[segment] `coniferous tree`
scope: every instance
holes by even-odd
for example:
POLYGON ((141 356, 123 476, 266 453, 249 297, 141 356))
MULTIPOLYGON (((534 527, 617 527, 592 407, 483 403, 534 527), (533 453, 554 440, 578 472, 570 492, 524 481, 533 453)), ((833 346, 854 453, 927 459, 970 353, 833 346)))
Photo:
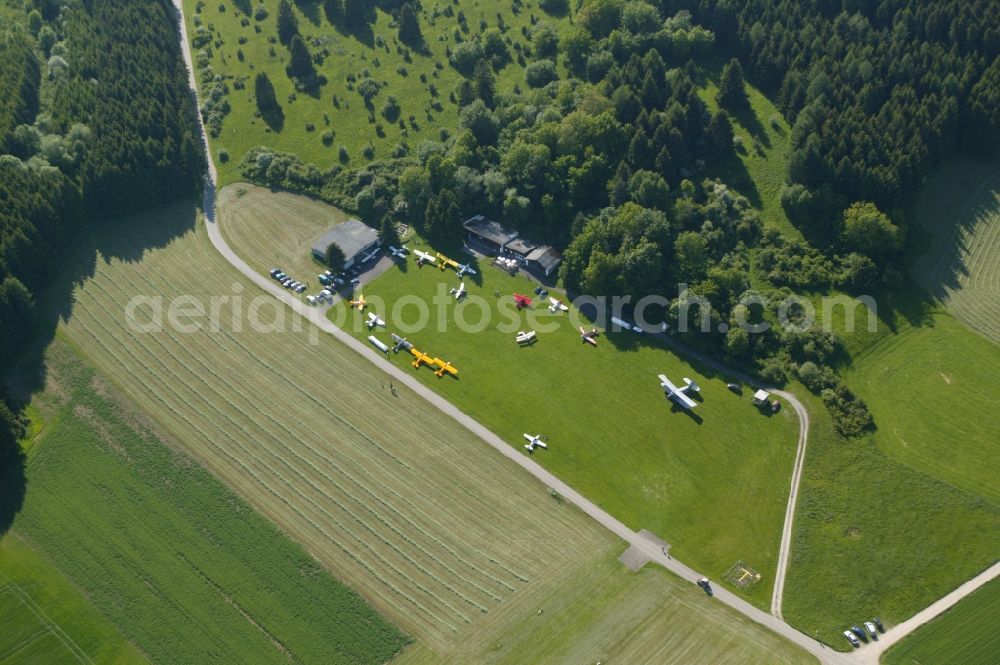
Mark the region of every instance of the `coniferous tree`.
POLYGON ((283 111, 276 98, 273 85, 266 73, 259 71, 255 79, 254 92, 258 109, 262 117, 270 125, 280 124, 281 119, 283 119, 283 111))
POLYGON ((277 15, 277 29, 279 41, 283 44, 288 44, 294 36, 298 34, 298 24, 290 3, 286 0, 279 0, 277 15))
POLYGON ((327 19, 331 24, 335 24, 341 21, 344 16, 344 7, 343 0, 324 0, 324 12, 327 19))
POLYGON ((398 32, 400 41, 414 47, 418 47, 422 45, 423 39, 418 16, 412 2, 406 2, 400 8, 398 16, 398 32))
POLYGON ((747 105, 747 100, 743 70, 739 60, 734 58, 723 67, 718 88, 717 101, 720 106, 729 110, 739 110, 747 105))
POLYGON ((297 78, 303 81, 311 81, 315 75, 315 71, 311 56, 304 42, 298 34, 292 37, 289 47, 290 59, 286 71, 290 77, 297 78))
POLYGON ((493 73, 491 68, 486 60, 480 60, 476 65, 473 75, 472 81, 472 85, 475 96, 482 100, 490 108, 494 107, 495 86, 493 73))
POLYGON ((369 9, 366 0, 344 0, 344 22, 349 26, 356 29, 360 28, 367 23, 369 9))

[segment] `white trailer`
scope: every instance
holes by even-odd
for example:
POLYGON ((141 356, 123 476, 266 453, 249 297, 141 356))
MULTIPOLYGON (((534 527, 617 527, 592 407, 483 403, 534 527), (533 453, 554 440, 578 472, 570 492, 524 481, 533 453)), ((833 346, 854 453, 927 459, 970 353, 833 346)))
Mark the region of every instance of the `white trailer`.
POLYGON ((389 353, 389 347, 373 335, 368 337, 368 340, 371 344, 384 353, 389 353))

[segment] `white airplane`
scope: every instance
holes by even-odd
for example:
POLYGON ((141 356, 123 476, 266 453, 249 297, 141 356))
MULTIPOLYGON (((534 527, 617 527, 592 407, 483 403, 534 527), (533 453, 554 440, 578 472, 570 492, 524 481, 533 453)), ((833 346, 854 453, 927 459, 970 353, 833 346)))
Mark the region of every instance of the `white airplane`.
POLYGON ((551 312, 562 311, 568 311, 568 306, 563 303, 559 300, 553 297, 549 297, 550 304, 549 309, 551 312))
POLYGON ((676 387, 665 374, 660 374, 658 377, 663 388, 669 398, 673 400, 681 406, 689 410, 695 408, 698 404, 688 395, 693 392, 700 392, 700 387, 692 380, 686 377, 684 378, 685 386, 681 388, 676 387))
POLYGON ((366 324, 370 330, 376 326, 385 327, 385 322, 383 319, 373 312, 369 312, 368 317, 366 324))
POLYGON ((519 344, 526 344, 536 339, 536 331, 533 330, 529 331, 519 331, 516 335, 516 342, 519 344))
POLYGON ((460 286, 456 288, 451 288, 450 293, 454 296, 456 300, 459 300, 467 294, 467 290, 463 281, 460 286))
POLYGON ((529 452, 533 452, 536 447, 547 448, 547 444, 542 439, 542 435, 537 435, 533 436, 524 432, 523 437, 530 442, 523 447, 529 452))
POLYGON ((414 253, 417 258, 418 266, 426 262, 431 265, 437 265, 437 258, 429 253, 424 252, 420 250, 414 250, 414 253))
POLYGON ((468 264, 459 264, 458 266, 457 275, 460 277, 467 273, 472 275, 476 275, 478 273, 468 264))
POLYGON ((390 251, 393 256, 399 258, 405 258, 409 250, 405 245, 401 246, 400 248, 390 245, 389 248, 390 251))

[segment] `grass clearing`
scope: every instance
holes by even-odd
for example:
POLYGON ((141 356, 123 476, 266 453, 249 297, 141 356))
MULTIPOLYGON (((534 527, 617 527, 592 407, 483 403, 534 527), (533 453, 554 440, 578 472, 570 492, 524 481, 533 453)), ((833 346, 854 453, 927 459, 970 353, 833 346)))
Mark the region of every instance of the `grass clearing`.
MULTIPOLYGON (((1000 507, 901 462, 875 437, 846 442, 834 434, 831 420, 817 399, 804 390, 799 391, 812 415, 809 449, 800 489, 783 610, 784 618, 798 629, 844 651, 851 649, 840 633, 849 626, 878 615, 888 626, 900 623, 995 562, 1000 530, 1000 507)), ((913 419, 924 405, 903 400, 899 405, 917 404, 907 412, 913 419)))
POLYGON ((0 541, 0 624, 5 627, 0 633, 0 662, 11 664, 41 662, 145 663, 143 655, 119 633, 55 567, 17 535, 8 532, 0 541))
MULTIPOLYGON (((66 342, 59 337, 46 351, 47 390, 35 396, 35 406, 45 413, 48 424, 28 459, 25 505, 15 518, 14 531, 30 539, 90 600, 93 606, 156 662, 196 662, 213 653, 236 661, 275 660, 361 664, 385 662, 407 643, 405 637, 242 502, 177 448, 176 443, 130 404, 119 392, 83 363, 66 342)), ((79 631, 96 640, 102 633, 88 629, 79 631)))
MULTIPOLYGON (((414 653, 432 661, 471 662, 460 655, 482 636, 500 635, 512 653, 525 653, 528 636, 517 627, 536 622, 544 634, 551 614, 537 614, 544 600, 579 591, 583 572, 620 553, 621 545, 576 510, 550 497, 545 488, 403 388, 393 398, 382 376, 363 359, 326 336, 311 345, 309 330, 268 333, 245 328, 237 333, 225 309, 217 332, 141 334, 128 328, 121 313, 132 295, 156 292, 168 300, 182 293, 204 298, 249 286, 212 248, 201 225, 191 229, 193 208, 175 205, 109 225, 93 274, 74 290, 75 302, 62 330, 116 385, 156 418, 168 435, 306 548, 308 552, 416 638, 414 653)), ((748 643, 748 662, 766 663, 788 646, 758 627, 742 623, 724 607, 712 605, 720 618, 698 644, 718 660, 717 644, 748 643)), ((684 596, 693 603, 701 591, 682 583, 680 593, 662 595, 667 606, 684 596)), ((635 640, 683 639, 654 625, 655 633, 636 632, 635 640)), ((286 307, 261 307, 260 317, 291 316, 286 307)), ((790 661, 812 660, 793 649, 790 661)), ((592 573, 596 585, 604 573, 592 573)))
POLYGON ((923 287, 942 303, 961 322, 996 343, 1000 343, 1000 168, 997 162, 983 163, 964 157, 956 157, 938 169, 922 189, 916 203, 916 217, 926 234, 928 246, 912 270, 923 287))
POLYGON ((883 655, 880 662, 886 665, 922 665, 932 663, 936 665, 992 665, 1000 661, 1000 633, 997 629, 997 619, 1000 615, 1000 580, 994 580, 962 600, 947 612, 921 627, 883 655))
MULTIPOLYGON (((709 174, 713 178, 718 177, 735 191, 745 196, 758 211, 764 224, 778 229, 789 239, 802 239, 802 233, 789 221, 780 201, 781 190, 787 179, 787 164, 791 150, 790 141, 791 128, 778 110, 766 96, 748 83, 746 89, 749 106, 739 113, 730 113, 735 137, 742 141, 742 148, 735 151, 735 156, 717 171, 709 174)), ((719 108, 716 98, 718 89, 716 83, 722 68, 723 62, 706 63, 703 87, 699 89, 699 95, 713 113, 719 108)))
MULTIPOLYGON (((535 459, 634 529, 647 528, 670 541, 677 556, 719 578, 739 559, 746 560, 765 576, 747 596, 761 607, 769 602, 798 424, 790 409, 768 418, 753 409, 748 395, 738 398, 725 389, 725 379, 690 365, 658 346, 647 344, 629 332, 601 336, 598 348, 583 345, 567 314, 553 315, 539 303, 531 312, 536 324, 507 304, 498 317, 494 288, 509 299, 512 292, 532 293, 535 285, 523 277, 512 277, 480 261, 478 276, 466 276, 466 287, 492 311, 492 321, 482 332, 466 332, 456 326, 456 316, 473 323, 483 315, 472 297, 456 308, 448 289, 459 284, 453 272, 426 267, 418 269, 411 258, 400 268, 392 268, 363 289, 365 296, 388 304, 374 309, 396 330, 395 323, 414 322, 415 309, 398 305, 414 295, 433 303, 431 324, 440 316, 448 330, 415 332, 407 336, 420 350, 444 358, 459 368, 459 380, 440 380, 424 367, 416 376, 521 450, 523 432, 548 434, 552 447, 535 459), (656 375, 664 371, 676 381, 689 375, 701 383, 705 404, 691 415, 673 410, 660 389, 656 375), (554 327, 531 348, 519 348, 513 339, 516 329, 554 327)), ((291 231, 311 240, 326 229, 317 221, 331 218, 316 211, 330 208, 301 197, 253 188, 241 197, 232 196, 232 186, 220 193, 220 222, 230 245, 256 269, 266 272, 269 262, 306 269, 308 241, 292 239, 291 231), (280 238, 271 246, 263 243, 268 238, 280 238)), ((369 334, 356 310, 349 318, 342 303, 331 314, 364 340, 369 334)), ((389 356, 409 369, 410 354, 389 356)), ((388 342, 388 330, 376 334, 388 342)))
MULTIPOLYGON (((324 49, 330 53, 316 69, 329 80, 317 93, 295 92, 292 80, 287 76, 288 48, 268 40, 276 35, 277 3, 266 4, 269 14, 262 22, 243 14, 236 3, 203 3, 199 0, 183 0, 189 38, 197 40, 197 22, 213 29, 209 45, 191 49, 196 66, 200 51, 206 51, 212 72, 227 79, 231 111, 225 118, 219 137, 212 140, 213 156, 219 168, 220 186, 240 179, 238 162, 249 149, 259 144, 298 155, 304 163, 326 168, 338 163, 338 147, 346 147, 352 167, 366 163, 362 150, 370 143, 376 159, 388 157, 395 146, 404 141, 413 149, 424 139, 440 140, 442 127, 453 133, 458 128, 458 108, 448 97, 462 77, 449 63, 446 48, 455 48, 459 8, 465 14, 470 31, 461 35, 466 42, 480 34, 481 19, 496 29, 500 14, 506 27, 504 36, 526 47, 529 42, 521 32, 532 27, 532 15, 558 32, 569 25, 569 17, 552 17, 534 6, 513 12, 510 3, 491 0, 455 7, 450 4, 425 6, 420 13, 421 28, 428 50, 426 54, 413 51, 409 63, 397 51, 397 31, 390 15, 378 8, 370 31, 350 33, 327 22, 320 2, 292 2, 302 36, 314 55, 324 49), (285 116, 282 127, 271 129, 262 119, 254 117, 257 109, 253 94, 253 78, 261 71, 268 73, 285 116), (359 92, 346 89, 348 74, 361 78, 366 70, 383 88, 373 100, 374 123, 359 92), (389 122, 380 111, 390 95, 402 106, 398 121, 389 122), (233 83, 238 79, 247 79, 246 88, 237 91, 233 83), (323 135, 327 131, 335 132, 329 146, 324 144, 323 135), (229 153, 228 163, 217 159, 221 149, 229 153), (306 123, 313 123, 315 130, 307 131, 306 123), (384 136, 377 135, 376 126, 381 126, 384 136), (339 108, 332 101, 336 94, 339 108), (248 26, 240 25, 248 17, 248 26)), ((511 92, 516 84, 525 89, 524 68, 516 62, 517 52, 510 46, 511 61, 495 75, 497 94, 511 92)), ((199 89, 203 97, 207 90, 199 75, 199 89)))

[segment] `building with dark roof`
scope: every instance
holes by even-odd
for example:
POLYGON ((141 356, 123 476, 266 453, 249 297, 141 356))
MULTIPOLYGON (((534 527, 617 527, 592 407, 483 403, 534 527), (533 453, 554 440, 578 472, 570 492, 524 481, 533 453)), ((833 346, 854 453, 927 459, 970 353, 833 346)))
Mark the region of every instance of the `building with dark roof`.
POLYGON ((508 242, 518 236, 517 232, 512 231, 500 224, 481 215, 477 215, 466 220, 463 224, 469 239, 483 245, 490 250, 496 253, 500 252, 508 242))
POLYGON ((543 245, 537 247, 525 257, 525 262, 526 266, 533 271, 542 273, 547 276, 557 269, 562 260, 561 252, 548 245, 543 245))
POLYGON ((345 257, 344 269, 354 266, 358 258, 370 252, 379 245, 378 235, 375 230, 356 219, 350 219, 329 230, 312 244, 312 254, 321 262, 325 261, 327 250, 331 244, 336 244, 341 250, 345 257))

